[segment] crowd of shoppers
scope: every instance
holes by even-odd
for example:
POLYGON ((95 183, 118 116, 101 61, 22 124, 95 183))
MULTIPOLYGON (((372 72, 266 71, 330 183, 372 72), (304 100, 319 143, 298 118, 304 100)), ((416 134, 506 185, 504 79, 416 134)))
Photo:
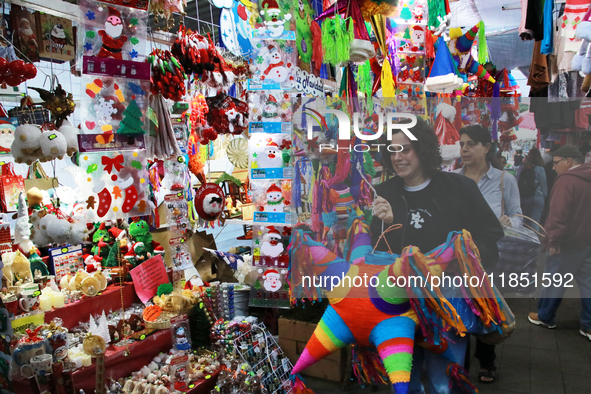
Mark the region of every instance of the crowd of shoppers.
MULTIPOLYGON (((545 273, 563 275, 572 274, 578 284, 583 302, 580 333, 591 341, 591 220, 591 164, 584 164, 584 156, 573 146, 564 146, 551 151, 552 177, 538 149, 531 149, 524 159, 520 150, 515 157, 515 164, 519 167, 515 177, 504 171, 505 165, 496 154, 490 131, 478 125, 460 129, 461 167, 452 173, 440 171, 441 159, 438 141, 431 127, 419 119, 417 125, 411 130, 418 140, 410 141, 404 133, 395 131, 389 143, 401 145, 403 151, 383 156, 384 169, 395 176, 375 188, 378 195, 373 207, 374 217, 371 227, 374 246, 381 234, 383 224, 401 223, 402 228, 385 234, 393 253, 400 253, 405 246, 414 245, 426 252, 445 242, 448 232, 465 229, 470 231, 481 255, 484 269, 488 272, 493 271, 498 257, 497 243, 504 235, 503 228, 522 226, 522 213, 539 223, 543 220, 545 207, 548 212, 545 227, 548 234, 546 247, 548 254, 545 273)), ((421 378, 422 370, 426 369, 430 394, 445 394, 455 392, 445 371, 450 362, 415 343, 413 364, 409 393, 425 393, 421 378)), ((555 318, 565 287, 545 287, 539 301, 538 311, 528 315, 530 323, 551 328, 556 326, 555 318)), ((480 362, 479 379, 481 383, 489 383, 495 380, 495 347, 477 340, 475 356, 480 362)), ((469 341, 451 331, 444 334, 457 364, 464 365, 469 359, 469 341)), ((457 296, 453 289, 442 288, 442 294, 447 297, 457 296)), ((451 264, 449 275, 458 275, 451 264)), ((387 246, 378 244, 379 251, 387 246)))

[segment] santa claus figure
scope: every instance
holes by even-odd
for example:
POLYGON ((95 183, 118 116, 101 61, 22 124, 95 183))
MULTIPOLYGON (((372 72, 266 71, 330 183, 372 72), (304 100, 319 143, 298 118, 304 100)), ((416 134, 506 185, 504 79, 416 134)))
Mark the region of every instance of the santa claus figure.
POLYGON ((10 149, 12 144, 14 140, 14 136, 15 126, 8 121, 0 120, 0 153, 10 153, 10 149))
POLYGON ((267 144, 265 147, 264 152, 259 158, 258 163, 260 168, 279 168, 283 167, 283 163, 282 154, 280 149, 278 145, 270 138, 267 139, 267 144))
POLYGON ((280 275, 278 271, 274 269, 270 269, 265 271, 263 275, 264 285, 265 290, 271 292, 275 292, 281 289, 282 285, 281 279, 280 275))
POLYGON ((290 63, 286 63, 282 60, 282 56, 277 47, 273 45, 269 45, 267 48, 268 52, 268 58, 269 64, 265 70, 263 71, 263 75, 261 76, 261 80, 273 82, 280 83, 284 82, 289 79, 291 80, 294 78, 289 76, 290 69, 293 65, 290 63))
POLYGON ((415 6, 412 12, 413 15, 416 23, 421 23, 423 19, 424 15, 424 6, 419 4, 415 6))
POLYGON ((286 206, 291 203, 283 197, 281 189, 275 184, 268 188, 266 193, 267 201, 264 207, 264 212, 272 212, 283 213, 286 206))
POLYGON ((26 18, 22 18, 19 22, 18 35, 20 41, 27 50, 27 56, 32 57, 38 54, 38 45, 35 34, 31 26, 31 22, 26 18))
POLYGON ((424 51, 425 34, 425 30, 420 26, 414 26, 411 38, 412 42, 412 51, 415 52, 420 51, 424 51))
POLYGON ((263 15, 263 23, 270 36, 274 38, 280 37, 284 31, 284 26, 286 21, 290 20, 292 15, 288 13, 283 13, 279 7, 277 0, 264 0, 261 5, 260 15, 263 15))
POLYGON ((116 9, 112 7, 108 7, 108 17, 105 23, 105 30, 98 31, 98 33, 102 39, 102 46, 97 56, 106 58, 110 57, 115 59, 122 60, 122 47, 127 41, 127 36, 122 35, 123 25, 120 12, 116 9))
POLYGON ((263 120, 268 121, 281 121, 281 117, 278 114, 278 104, 274 96, 270 95, 263 109, 262 116, 263 120))
POLYGON ((265 256, 276 258, 284 251, 284 246, 281 240, 281 236, 278 230, 273 226, 268 227, 269 232, 265 236, 261 248, 261 254, 265 256))

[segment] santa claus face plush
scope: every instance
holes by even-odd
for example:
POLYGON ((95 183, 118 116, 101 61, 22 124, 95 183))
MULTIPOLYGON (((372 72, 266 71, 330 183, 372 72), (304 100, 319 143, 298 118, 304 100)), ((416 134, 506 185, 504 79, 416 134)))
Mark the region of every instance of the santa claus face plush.
POLYGON ((204 219, 210 221, 216 220, 220 215, 224 208, 225 197, 222 189, 217 184, 211 183, 207 183, 198 190, 195 197, 195 207, 199 216, 204 219))

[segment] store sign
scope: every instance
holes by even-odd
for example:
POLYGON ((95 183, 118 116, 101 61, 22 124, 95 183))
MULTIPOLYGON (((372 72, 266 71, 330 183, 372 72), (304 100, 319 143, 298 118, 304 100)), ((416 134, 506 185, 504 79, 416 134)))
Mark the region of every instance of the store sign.
POLYGON ((325 93, 324 92, 324 85, 321 78, 317 77, 314 75, 308 73, 307 71, 297 68, 295 78, 295 88, 299 91, 303 93, 317 97, 323 97, 325 93))

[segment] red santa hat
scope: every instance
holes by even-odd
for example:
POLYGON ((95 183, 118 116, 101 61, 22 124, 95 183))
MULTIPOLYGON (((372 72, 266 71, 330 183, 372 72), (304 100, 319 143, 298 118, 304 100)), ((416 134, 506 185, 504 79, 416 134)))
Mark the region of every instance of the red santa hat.
POLYGON ((260 14, 264 15, 264 13, 271 10, 275 10, 280 11, 279 6, 276 0, 264 0, 261 4, 261 9, 260 14))
POLYGON ((98 229, 99 230, 103 230, 107 229, 105 227, 105 223, 103 223, 105 222, 101 223, 98 229))
POLYGON ((269 226, 267 227, 268 229, 268 234, 275 234, 280 236, 280 232, 273 226, 269 226))
POLYGON ((111 235, 113 237, 116 239, 118 239, 122 238, 124 234, 123 230, 120 229, 116 227, 113 227, 108 230, 108 231, 111 235))
POLYGON ((274 96, 273 95, 269 95, 267 102, 269 103, 269 102, 273 103, 277 105, 277 102, 274 96))
POLYGON ((413 28, 414 31, 419 31, 423 32, 424 31, 423 27, 422 27, 419 25, 415 25, 413 28))
POLYGON ((281 192, 281 190, 276 184, 272 184, 267 190, 267 194, 275 192, 281 192))
POLYGON ((270 138, 267 139, 267 143, 266 147, 271 147, 276 148, 278 149, 279 147, 277 143, 275 142, 270 138))
POLYGON ((266 279, 270 276, 268 275, 275 276, 278 278, 280 277, 280 275, 278 271, 274 269, 268 269, 270 270, 266 270, 263 275, 263 279, 266 279))
POLYGON ((96 261, 92 255, 88 254, 84 254, 83 257, 83 261, 85 265, 88 265, 94 263, 96 261))
MULTIPOLYGON (((121 15, 119 11, 116 8, 112 7, 108 7, 108 17, 114 16, 120 19, 120 21, 121 21, 121 15)), ((113 24, 111 20, 107 19, 107 22, 113 24)), ((114 25, 118 25, 116 24, 114 24, 114 25)))
POLYGON ((269 53, 272 53, 278 50, 275 46, 271 44, 270 46, 269 44, 267 48, 269 53))

